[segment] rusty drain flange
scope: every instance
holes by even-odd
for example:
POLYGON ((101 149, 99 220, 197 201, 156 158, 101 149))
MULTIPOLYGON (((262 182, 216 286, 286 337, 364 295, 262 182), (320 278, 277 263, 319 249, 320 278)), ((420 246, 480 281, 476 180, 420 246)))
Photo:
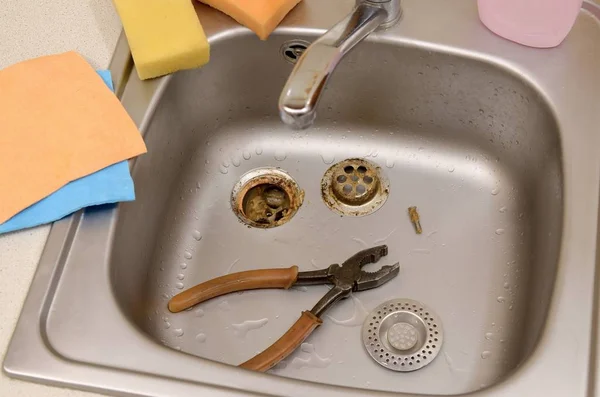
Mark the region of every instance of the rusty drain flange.
POLYGON ((266 167, 251 170, 244 174, 233 188, 231 196, 231 205, 234 212, 241 222, 249 226, 260 228, 271 228, 279 226, 287 222, 296 214, 304 199, 304 192, 288 173, 278 168, 266 167))

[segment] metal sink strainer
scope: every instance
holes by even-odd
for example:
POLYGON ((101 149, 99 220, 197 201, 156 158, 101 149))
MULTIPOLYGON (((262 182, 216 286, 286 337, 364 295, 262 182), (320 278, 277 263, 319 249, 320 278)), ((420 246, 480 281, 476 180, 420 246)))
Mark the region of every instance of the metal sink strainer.
POLYGON ((341 215, 350 216, 364 216, 372 213, 379 209, 385 202, 389 194, 389 182, 382 172, 380 167, 366 160, 357 158, 344 160, 331 166, 322 177, 321 187, 322 197, 326 205, 331 209, 341 215))
POLYGON ((391 370, 405 372, 413 371, 421 368, 433 361, 440 351, 443 341, 443 334, 442 325, 437 315, 429 308, 417 301, 406 299, 394 299, 380 305, 371 312, 365 321, 362 331, 362 337, 364 345, 368 353, 377 363, 391 370))

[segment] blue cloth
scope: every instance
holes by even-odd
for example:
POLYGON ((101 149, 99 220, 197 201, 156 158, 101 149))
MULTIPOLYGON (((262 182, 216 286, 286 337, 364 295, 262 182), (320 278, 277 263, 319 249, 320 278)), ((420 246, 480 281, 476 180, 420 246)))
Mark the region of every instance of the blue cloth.
MULTIPOLYGON (((122 161, 89 175, 69 183, 52 194, 27 208, 0 225, 0 234, 36 226, 56 221, 81 209, 89 206, 135 200, 135 194, 133 182, 131 177, 127 161, 122 161)), ((110 70, 101 70, 97 72, 110 89, 114 91, 110 70)))

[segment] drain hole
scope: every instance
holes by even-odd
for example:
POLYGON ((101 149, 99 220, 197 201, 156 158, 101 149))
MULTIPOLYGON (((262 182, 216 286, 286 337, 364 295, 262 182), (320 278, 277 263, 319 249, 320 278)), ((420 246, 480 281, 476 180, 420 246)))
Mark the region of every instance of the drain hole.
POLYGON ((295 64, 310 44, 310 43, 300 40, 293 41, 287 42, 281 47, 281 53, 285 60, 290 63, 295 64))
POLYGON ((348 184, 345 184, 343 188, 343 192, 346 194, 350 194, 352 191, 352 186, 348 184))
POLYGON ((346 182, 347 178, 345 175, 339 175, 337 178, 337 180, 339 183, 343 183, 346 182))
POLYGON ((357 170, 358 172, 362 174, 366 173, 367 169, 365 166, 359 166, 357 170))
POLYGON ((366 187, 363 185, 358 185, 356 188, 357 193, 360 194, 364 194, 366 191, 366 187))
POLYGON ((373 182, 373 178, 368 176, 365 176, 363 179, 363 181, 367 184, 371 184, 373 182))
MULTIPOLYGON (((344 168, 344 172, 347 172, 345 173, 350 174, 354 172, 354 167, 349 165, 345 167, 344 168)), ((361 168, 360 166, 359 168, 361 168)), ((366 168, 365 169, 366 171, 366 168)))
POLYGON ((282 219, 290 209, 290 198, 285 191, 277 186, 270 184, 263 184, 252 187, 243 198, 243 212, 248 219, 259 224, 268 225, 272 224, 282 219))
POLYGON ((302 203, 304 194, 290 176, 281 170, 265 168, 250 171, 242 176, 241 180, 235 185, 232 194, 232 207, 240 220, 250 226, 265 228, 278 226, 288 221, 296 212, 302 203))

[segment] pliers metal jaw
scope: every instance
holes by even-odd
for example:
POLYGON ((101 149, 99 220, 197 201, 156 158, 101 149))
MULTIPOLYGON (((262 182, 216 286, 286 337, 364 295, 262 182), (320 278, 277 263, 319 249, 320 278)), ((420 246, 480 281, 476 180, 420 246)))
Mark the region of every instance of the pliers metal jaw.
POLYGON ((300 272, 294 285, 305 285, 332 284, 333 288, 315 305, 311 311, 314 315, 318 317, 332 305, 339 300, 347 297, 353 292, 376 288, 394 278, 399 272, 399 263, 392 265, 384 266, 375 272, 369 272, 362 270, 365 265, 378 262, 381 257, 387 256, 388 248, 385 244, 358 252, 341 265, 337 264, 332 264, 328 268, 316 271, 300 272))
POLYGON ((365 265, 378 262, 380 258, 387 255, 389 249, 385 244, 358 252, 340 265, 335 263, 325 269, 298 273, 298 266, 293 266, 287 269, 272 269, 254 270, 229 274, 197 285, 173 297, 169 303, 169 311, 178 312, 214 297, 237 291, 264 288, 289 288, 294 285, 300 286, 326 284, 333 286, 317 303, 310 311, 305 311, 292 327, 276 342, 258 355, 240 365, 240 367, 259 371, 266 371, 293 352, 312 331, 323 322, 319 317, 330 307, 339 300, 347 297, 353 292, 376 288, 396 277, 399 272, 399 264, 384 266, 374 273, 361 270, 365 265))

